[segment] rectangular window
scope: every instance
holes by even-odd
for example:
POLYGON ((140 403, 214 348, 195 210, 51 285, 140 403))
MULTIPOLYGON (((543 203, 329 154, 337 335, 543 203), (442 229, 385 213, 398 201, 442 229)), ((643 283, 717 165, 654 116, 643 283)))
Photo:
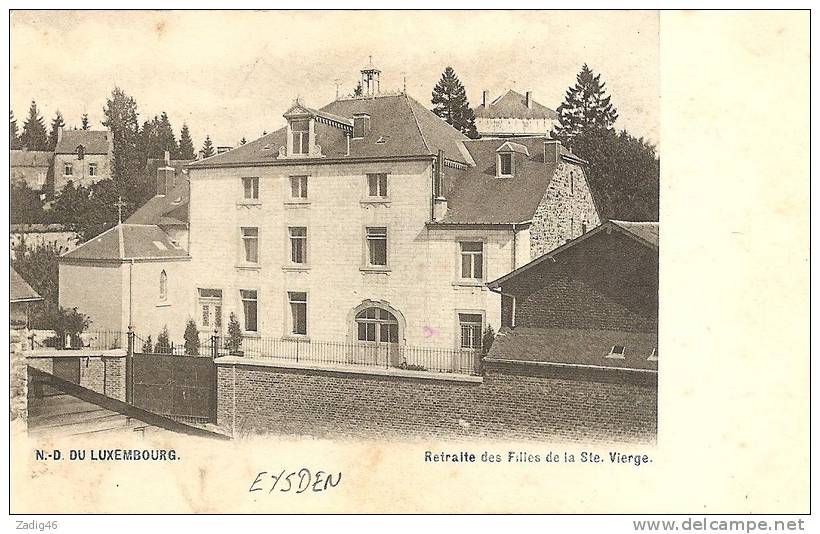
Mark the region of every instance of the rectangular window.
POLYGON ((296 264, 303 264, 307 263, 307 227, 289 227, 288 229, 291 248, 291 263, 296 264))
POLYGON ((461 279, 467 279, 483 280, 483 242, 460 242, 461 252, 461 279))
POLYGON ((368 266, 387 266, 387 227, 366 227, 366 237, 368 257, 368 266))
POLYGON ((91 177, 97 176, 97 164, 95 163, 89 163, 89 176, 93 176, 91 177))
POLYGON ((259 239, 259 232, 257 227, 244 227, 241 229, 242 233, 242 237, 244 253, 244 263, 254 264, 258 263, 259 239))
POLYGON ((64 176, 73 176, 73 164, 68 162, 67 161, 64 165, 64 176))
POLYGON ((468 349, 475 350, 481 348, 481 340, 482 334, 483 318, 481 314, 460 313, 458 314, 460 329, 460 345, 462 349, 468 349))
POLYGON ((198 288, 198 304, 200 312, 200 327, 221 330, 222 324, 222 291, 219 289, 214 289, 198 288))
POLYGON ((247 332, 257 332, 258 328, 257 309, 258 311, 257 290, 240 290, 243 307, 244 319, 244 330, 247 332))
POLYGON ((249 200, 259 200, 259 177, 244 177, 242 178, 244 194, 244 199, 249 200))
POLYGON ((377 174, 367 174, 368 184, 368 197, 379 197, 384 198, 388 196, 387 185, 387 173, 381 173, 377 174))
POLYGON ((512 153, 503 153, 499 155, 499 175, 504 176, 512 176, 512 153))
POLYGON ((309 153, 309 120, 293 120, 291 123, 291 129, 293 137, 293 141, 292 150, 293 154, 305 155, 309 153))
POLYGON ((296 335, 307 335, 307 296, 305 292, 288 292, 288 299, 291 315, 291 334, 296 335))
POLYGON ((306 199, 308 196, 308 176, 290 176, 291 192, 291 197, 297 199, 306 199))

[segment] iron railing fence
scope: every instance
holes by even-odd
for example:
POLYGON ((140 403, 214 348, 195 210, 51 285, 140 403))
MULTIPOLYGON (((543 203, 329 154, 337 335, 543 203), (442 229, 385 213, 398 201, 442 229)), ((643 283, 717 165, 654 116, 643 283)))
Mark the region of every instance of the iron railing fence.
POLYGON ((350 365, 390 369, 395 368, 409 370, 477 375, 479 371, 480 353, 475 350, 465 350, 434 347, 425 347, 386 343, 327 341, 301 339, 253 337, 248 336, 243 338, 238 348, 232 345, 230 339, 220 336, 216 344, 218 355, 234 355, 252 358, 332 365, 350 365))

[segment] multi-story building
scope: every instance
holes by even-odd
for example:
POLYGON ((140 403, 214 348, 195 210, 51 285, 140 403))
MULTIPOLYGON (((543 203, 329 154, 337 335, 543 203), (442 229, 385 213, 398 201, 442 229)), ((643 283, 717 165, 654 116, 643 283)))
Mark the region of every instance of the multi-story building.
POLYGON ((454 348, 477 348, 486 325, 500 326, 500 297, 486 289, 485 282, 507 273, 538 255, 600 223, 581 161, 564 150, 556 141, 540 138, 470 141, 405 93, 378 94, 378 80, 370 80, 362 97, 339 99, 318 110, 297 101, 284 114, 287 126, 233 150, 190 164, 190 272, 185 281, 197 303, 195 316, 202 330, 224 327, 229 313, 235 312, 248 339, 256 336, 298 340, 332 340, 454 348))
POLYGON ((513 90, 509 90, 494 100, 490 101, 489 92, 485 90, 482 94, 482 103, 475 108, 476 127, 479 134, 483 137, 509 137, 535 135, 542 136, 547 136, 558 123, 558 116, 557 112, 537 102, 533 98, 532 91, 528 91, 523 95, 513 90))
POLYGON ((113 134, 106 130, 67 130, 60 127, 54 155, 54 192, 58 194, 69 180, 75 184, 88 186, 95 182, 112 177, 111 170, 111 163, 113 159, 113 134))

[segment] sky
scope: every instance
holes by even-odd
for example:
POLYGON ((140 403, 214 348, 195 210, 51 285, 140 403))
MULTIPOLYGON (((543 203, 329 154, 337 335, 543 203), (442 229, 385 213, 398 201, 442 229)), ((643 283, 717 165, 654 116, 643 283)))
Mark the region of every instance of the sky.
POLYGON ((242 137, 251 140, 285 125, 282 115, 297 96, 308 106, 318 108, 335 99, 337 88, 342 95, 351 92, 370 58, 381 71, 381 89, 406 89, 410 95, 430 108, 431 91, 446 66, 452 66, 464 85, 472 107, 479 105, 483 89, 494 98, 511 88, 521 92, 532 90, 534 100, 555 110, 584 62, 600 75, 620 116, 615 126, 659 145, 659 25, 657 12, 506 11, 338 12, 189 11, 11 12, 11 107, 21 129, 31 101, 35 99, 48 126, 58 109, 69 127, 79 126, 83 113, 88 113, 93 128, 100 128, 106 99, 117 85, 137 100, 141 123, 166 110, 177 134, 184 121, 188 124, 197 149, 207 133, 217 146, 235 146, 242 137))

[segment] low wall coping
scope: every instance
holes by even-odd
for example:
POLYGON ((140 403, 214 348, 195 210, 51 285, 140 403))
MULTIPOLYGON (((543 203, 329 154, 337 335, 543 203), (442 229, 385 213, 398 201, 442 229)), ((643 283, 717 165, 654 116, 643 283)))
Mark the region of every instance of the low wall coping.
POLYGON ((37 349, 24 352, 26 358, 34 359, 45 358, 84 358, 93 357, 116 358, 127 357, 127 349, 112 349, 108 350, 94 349, 78 349, 74 350, 70 349, 59 350, 51 348, 47 349, 37 349))
POLYGON ((489 363, 515 365, 541 367, 557 367, 598 370, 616 371, 651 374, 657 375, 659 371, 651 369, 641 369, 610 366, 602 366, 587 364, 580 364, 556 362, 507 359, 485 357, 484 363, 489 363))
POLYGON ((224 366, 252 366, 332 372, 351 374, 368 375, 442 381, 472 383, 483 383, 483 377, 463 374, 405 370, 397 368, 385 368, 347 365, 338 365, 314 363, 287 361, 280 361, 268 359, 256 359, 234 356, 225 356, 214 359, 214 364, 224 366))

